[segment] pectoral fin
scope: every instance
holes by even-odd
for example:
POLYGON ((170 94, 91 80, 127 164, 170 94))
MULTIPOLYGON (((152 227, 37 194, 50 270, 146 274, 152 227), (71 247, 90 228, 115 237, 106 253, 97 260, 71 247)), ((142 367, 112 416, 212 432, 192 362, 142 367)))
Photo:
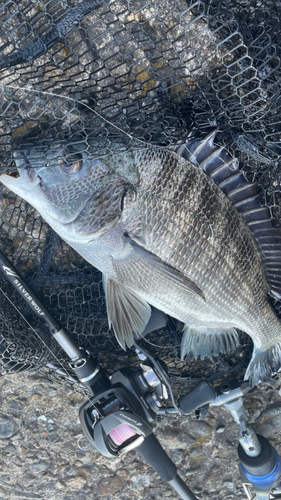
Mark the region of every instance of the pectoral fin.
MULTIPOLYGON (((151 308, 148 302, 152 288, 155 294, 159 290, 166 290, 167 296, 170 292, 171 288, 177 289, 180 294, 195 294, 205 301, 205 297, 202 291, 195 283, 167 264, 150 252, 140 246, 129 237, 124 234, 124 247, 122 251, 111 257, 116 279, 103 275, 103 280, 106 298, 109 326, 112 326, 116 337, 119 343, 124 349, 133 345, 134 339, 140 337, 144 331, 151 315, 151 308)), ((161 317, 161 326, 163 326, 163 315, 161 317)))
POLYGON ((109 326, 113 328, 117 340, 123 349, 133 346, 134 338, 133 331, 137 337, 139 337, 144 330, 151 316, 151 309, 149 304, 135 293, 121 285, 112 279, 106 277, 103 273, 103 283, 106 296, 107 311, 109 326))
POLYGON ((130 255, 123 259, 121 258, 113 260, 113 265, 118 277, 120 277, 120 281, 122 281, 130 276, 135 276, 136 281, 144 281, 157 283, 159 288, 164 285, 167 286, 175 286, 182 293, 186 293, 200 296, 203 301, 206 301, 203 291, 191 280, 179 271, 163 261, 158 257, 139 245, 129 236, 124 236, 126 243, 131 249, 130 255))

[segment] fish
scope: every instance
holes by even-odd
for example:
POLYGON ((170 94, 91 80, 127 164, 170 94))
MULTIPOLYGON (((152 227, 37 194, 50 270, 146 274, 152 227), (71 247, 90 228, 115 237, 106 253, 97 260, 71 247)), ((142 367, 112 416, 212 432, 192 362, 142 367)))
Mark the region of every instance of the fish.
POLYGON ((142 144, 130 149, 121 148, 103 157, 97 158, 88 157, 87 151, 75 144, 70 149, 54 144, 47 153, 39 148, 15 151, 16 175, 2 174, 0 180, 4 185, 36 208, 53 230, 87 261, 102 272, 109 325, 113 330, 120 345, 125 349, 133 344, 134 340, 141 337, 150 319, 152 307, 184 323, 181 350, 182 359, 190 352, 197 358, 211 357, 235 349, 239 344, 238 329, 252 337, 254 346, 252 356, 244 377, 253 386, 265 381, 281 368, 281 323, 269 299, 269 294, 281 299, 281 231, 272 226, 268 209, 262 205, 256 190, 256 184, 250 184, 238 167, 237 160, 214 144, 215 132, 201 141, 191 138, 186 143, 168 148, 142 144))

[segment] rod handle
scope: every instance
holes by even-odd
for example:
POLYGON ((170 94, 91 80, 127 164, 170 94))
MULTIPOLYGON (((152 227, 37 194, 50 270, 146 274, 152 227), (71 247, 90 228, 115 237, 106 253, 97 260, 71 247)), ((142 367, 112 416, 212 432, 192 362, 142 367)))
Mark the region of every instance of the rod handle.
POLYGON ((197 500, 196 496, 192 492, 177 473, 177 469, 175 465, 166 453, 153 433, 152 433, 144 439, 143 443, 136 448, 136 450, 149 465, 157 472, 161 479, 168 482, 177 492, 183 500, 197 500))

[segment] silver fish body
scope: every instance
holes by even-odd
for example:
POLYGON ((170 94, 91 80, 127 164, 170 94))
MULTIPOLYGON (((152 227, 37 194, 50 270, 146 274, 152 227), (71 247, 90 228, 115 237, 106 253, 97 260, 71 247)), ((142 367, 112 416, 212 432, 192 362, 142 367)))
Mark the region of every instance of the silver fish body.
MULTIPOLYGON (((2 175, 0 179, 5 185, 32 204, 59 235, 90 263, 102 271, 107 303, 108 318, 122 347, 133 343, 133 332, 140 336, 150 317, 151 305, 185 323, 182 345, 182 358, 189 350, 196 356, 209 356, 228 351, 239 343, 236 328, 248 333, 254 341, 254 352, 245 376, 254 386, 280 367, 281 324, 268 299, 268 286, 260 253, 252 233, 234 206, 212 179, 196 166, 172 151, 160 148, 149 147, 115 154, 99 160, 81 159, 79 172, 69 174, 55 159, 46 166, 19 170, 20 178, 2 175)), ((20 153, 16 162, 21 166, 20 153)))

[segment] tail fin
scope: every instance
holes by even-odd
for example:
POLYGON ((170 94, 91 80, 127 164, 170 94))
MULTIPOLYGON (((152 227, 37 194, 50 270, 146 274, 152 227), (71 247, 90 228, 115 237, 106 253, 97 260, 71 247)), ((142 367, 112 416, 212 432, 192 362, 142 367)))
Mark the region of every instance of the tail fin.
POLYGON ((268 349, 264 351, 262 351, 255 347, 253 352, 252 357, 244 377, 244 380, 248 380, 252 387, 262 382, 270 381, 271 377, 281 369, 281 342, 268 349))

